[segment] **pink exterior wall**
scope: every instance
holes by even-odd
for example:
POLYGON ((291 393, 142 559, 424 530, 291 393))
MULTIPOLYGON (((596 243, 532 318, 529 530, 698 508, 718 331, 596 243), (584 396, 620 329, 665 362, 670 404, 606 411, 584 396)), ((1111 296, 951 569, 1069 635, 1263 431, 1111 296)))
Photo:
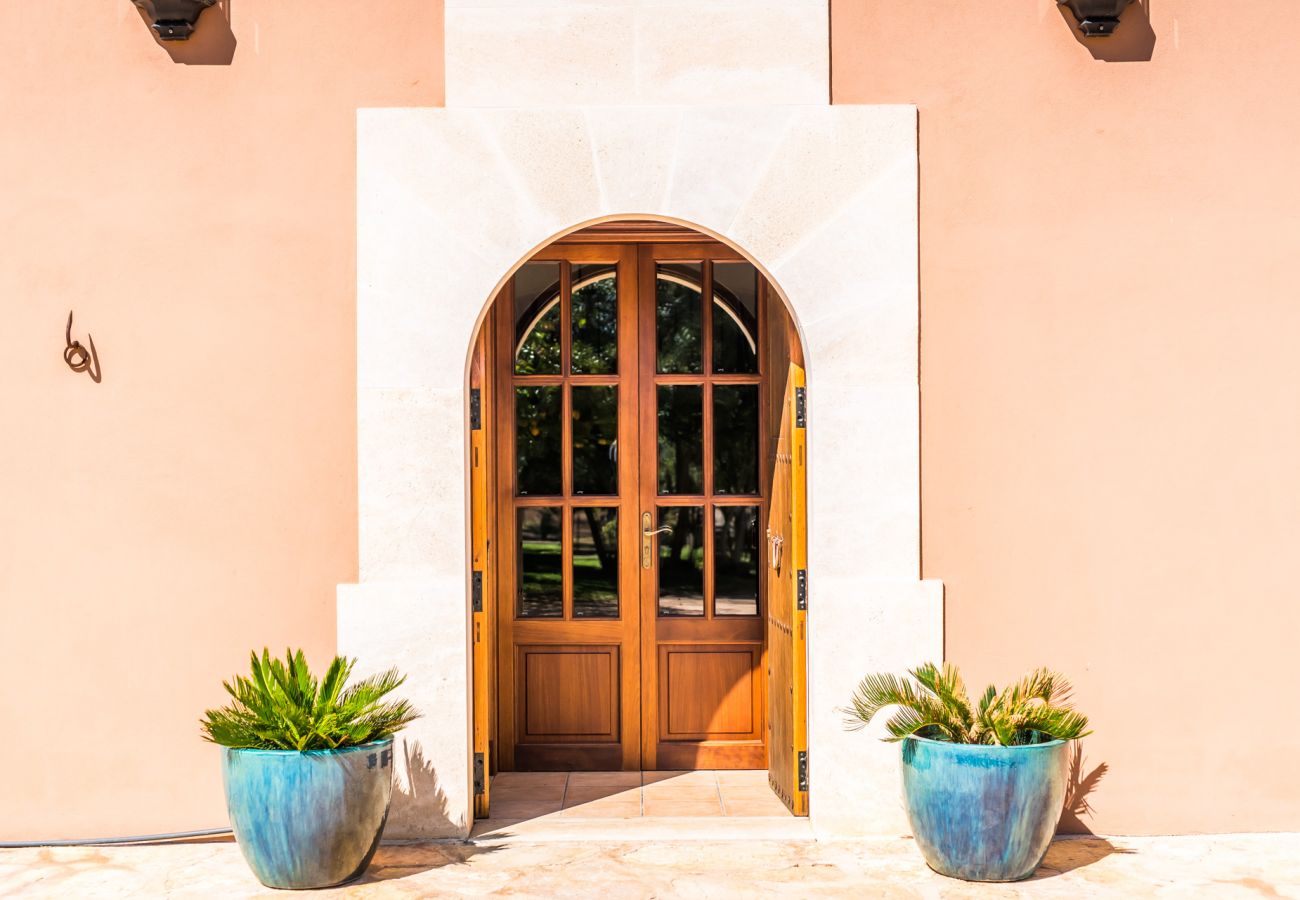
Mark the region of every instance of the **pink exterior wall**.
MULTIPOLYGON (((1300 829, 1300 789, 1280 762, 1300 752, 1300 728, 1286 715, 1298 608, 1289 566, 1300 537, 1299 303, 1288 286, 1300 221, 1300 179, 1292 157, 1300 136, 1292 3, 1275 0, 1226 7, 1195 0, 1151 0, 1150 27, 1135 6, 1105 53, 1138 57, 1154 35, 1150 61, 1095 61, 1050 0, 992 5, 835 0, 832 19, 835 101, 920 106, 923 574, 947 583, 947 652, 977 682, 1006 679, 1042 662, 1071 673, 1099 732, 1086 742, 1085 772, 1108 765, 1080 825, 1103 833, 1300 829)), ((0 10, 0 109, 8 123, 0 150, 0 299, 0 603, 0 716, 18 735, 0 743, 0 838, 77 837, 223 824, 216 751, 197 740, 196 718, 251 646, 302 644, 319 660, 334 648, 334 584, 356 580, 354 109, 442 103, 441 3, 397 0, 361 7, 224 0, 180 58, 233 60, 233 66, 174 64, 129 3, 62 1, 0 10), (96 340, 106 377, 99 386, 62 365, 63 322, 69 307, 96 340)))
POLYGON ((834 100, 853 103, 913 102, 919 105, 923 546, 925 576, 946 582, 946 652, 977 682, 1010 679, 1032 665, 1048 664, 1075 676, 1079 704, 1093 716, 1097 734, 1085 742, 1085 771, 1107 764, 1082 824, 1102 833, 1300 829, 1300 785, 1291 762, 1300 754, 1300 727, 1291 711, 1300 616, 1294 569, 1300 533, 1300 304, 1294 284, 1300 231, 1300 85, 1295 4, 1277 0, 1228 5, 1197 0, 1151 0, 1149 27, 1141 6, 1130 7, 1108 53, 1141 57, 1143 38, 1155 37, 1150 61, 1095 61, 1052 2, 942 4, 833 0, 834 100))
POLYGON ((0 602, 0 715, 7 735, 0 743, 0 839, 68 838, 225 825, 216 749, 198 740, 197 717, 221 698, 220 680, 245 665, 249 646, 302 644, 317 661, 334 651, 336 583, 356 581, 355 110, 358 106, 435 105, 442 103, 441 2, 397 0, 359 5, 230 0, 204 13, 194 43, 173 48, 184 59, 221 59, 235 39, 233 65, 179 65, 156 43, 130 1, 6 3, 0 13, 0 107, 5 123, 0 149, 0 303, 0 602), (105 373, 99 386, 63 366, 63 327, 69 307, 76 310, 75 335, 93 334, 105 373))

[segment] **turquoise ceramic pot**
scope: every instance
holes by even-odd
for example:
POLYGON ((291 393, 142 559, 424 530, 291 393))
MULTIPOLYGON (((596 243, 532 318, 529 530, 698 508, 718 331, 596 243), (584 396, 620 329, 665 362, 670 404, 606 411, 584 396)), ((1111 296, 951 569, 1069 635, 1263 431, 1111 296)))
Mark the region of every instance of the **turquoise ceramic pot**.
POLYGON ((237 843, 257 878, 268 887, 298 889, 321 888, 341 884, 361 875, 376 851, 388 813, 392 780, 392 738, 388 738, 353 748, 304 752, 223 748, 223 778, 230 821, 237 843))
POLYGON ((1042 861, 1056 829, 1064 802, 1068 762, 1066 741, 1014 747, 960 745, 909 736, 902 743, 902 771, 907 810, 914 836, 928 865, 940 874, 972 881, 1014 881, 1029 877, 1042 861))

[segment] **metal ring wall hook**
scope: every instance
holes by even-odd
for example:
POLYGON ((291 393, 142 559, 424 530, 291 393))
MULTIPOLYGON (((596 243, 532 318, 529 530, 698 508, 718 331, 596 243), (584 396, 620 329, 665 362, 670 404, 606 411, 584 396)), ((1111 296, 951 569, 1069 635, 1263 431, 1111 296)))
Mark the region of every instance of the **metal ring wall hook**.
POLYGON ((92 336, 88 332, 89 351, 78 341, 74 341, 71 337, 71 331, 74 313, 70 310, 65 333, 65 341, 66 345, 63 356, 65 363, 75 372, 87 371, 94 383, 100 383, 102 376, 96 351, 92 336))

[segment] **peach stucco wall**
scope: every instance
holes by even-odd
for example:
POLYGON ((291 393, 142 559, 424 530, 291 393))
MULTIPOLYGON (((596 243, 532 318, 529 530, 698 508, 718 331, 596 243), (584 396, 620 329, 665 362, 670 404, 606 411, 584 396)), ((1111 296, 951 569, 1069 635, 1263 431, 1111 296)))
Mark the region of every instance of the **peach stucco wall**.
POLYGON ((1300 829, 1300 786, 1292 762, 1300 753, 1300 722, 1291 714, 1300 617, 1294 569, 1300 533, 1300 298, 1294 285, 1300 233, 1300 64, 1296 55, 1296 7, 1285 0, 1229 4, 1197 0, 1156 0, 1129 8, 1117 37, 1096 43, 1097 52, 1130 61, 1095 60, 1051 0, 992 3, 912 3, 893 0, 833 0, 833 96, 838 103, 914 102, 919 106, 923 571, 946 584, 946 653, 976 681, 1009 679, 1033 664, 1049 664, 1075 676, 1078 700, 1098 731, 1084 743, 1084 774, 1106 765, 1081 824, 1101 833, 1300 829))
POLYGON ((216 750, 198 740, 197 716, 220 697, 220 679, 243 667, 249 646, 302 644, 316 660, 334 651, 336 583, 356 581, 355 111, 358 106, 427 106, 442 103, 441 3, 419 0, 357 4, 227 0, 204 14, 194 43, 175 47, 178 63, 153 38, 129 0, 5 3, 0 10, 0 103, 4 137, 0 144, 0 598, 5 616, 0 631, 0 772, 0 840, 81 837, 225 825, 216 750), (93 334, 105 373, 99 385, 63 365, 64 321, 72 307, 77 335, 93 334))
MULTIPOLYGON (((1071 674, 1099 732, 1085 743, 1084 774, 1106 765, 1079 826, 1102 832, 1300 829, 1300 790, 1284 765, 1300 751, 1300 727, 1286 714, 1299 606, 1288 568, 1300 539, 1299 303, 1289 285, 1300 221, 1300 177, 1292 159, 1300 134, 1292 2, 1159 0, 1129 10, 1120 34, 1091 55, 1051 0, 989 4, 835 0, 832 15, 834 101, 919 105, 923 575, 946 582, 946 651, 979 683, 1046 662, 1071 674)), ((168 51, 154 42, 129 1, 61 0, 1 7, 0 269, 0 714, 9 734, 0 744, 0 840, 149 832, 224 824, 215 749, 198 742, 195 719, 251 646, 303 644, 318 660, 334 648, 334 585, 357 580, 355 300, 355 108, 442 103, 442 5, 434 0, 349 4, 227 0, 205 15, 197 43, 168 51), (68 308, 102 354, 104 383, 68 372, 60 357, 68 308)))

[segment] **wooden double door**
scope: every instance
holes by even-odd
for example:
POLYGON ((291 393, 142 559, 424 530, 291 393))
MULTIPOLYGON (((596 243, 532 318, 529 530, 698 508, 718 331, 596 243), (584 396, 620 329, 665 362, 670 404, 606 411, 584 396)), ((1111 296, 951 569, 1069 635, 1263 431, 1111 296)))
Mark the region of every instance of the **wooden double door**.
POLYGON ((768 697, 770 613, 784 615, 788 633, 795 605, 793 557, 782 566, 794 521, 781 434, 794 428, 793 333, 783 308, 751 263, 718 242, 561 242, 539 253, 516 273, 497 300, 488 330, 490 345, 475 376, 485 388, 490 521, 486 542, 495 658, 491 761, 493 770, 615 770, 767 767, 769 723, 775 698, 781 719, 794 689, 783 674, 779 698, 768 697))

